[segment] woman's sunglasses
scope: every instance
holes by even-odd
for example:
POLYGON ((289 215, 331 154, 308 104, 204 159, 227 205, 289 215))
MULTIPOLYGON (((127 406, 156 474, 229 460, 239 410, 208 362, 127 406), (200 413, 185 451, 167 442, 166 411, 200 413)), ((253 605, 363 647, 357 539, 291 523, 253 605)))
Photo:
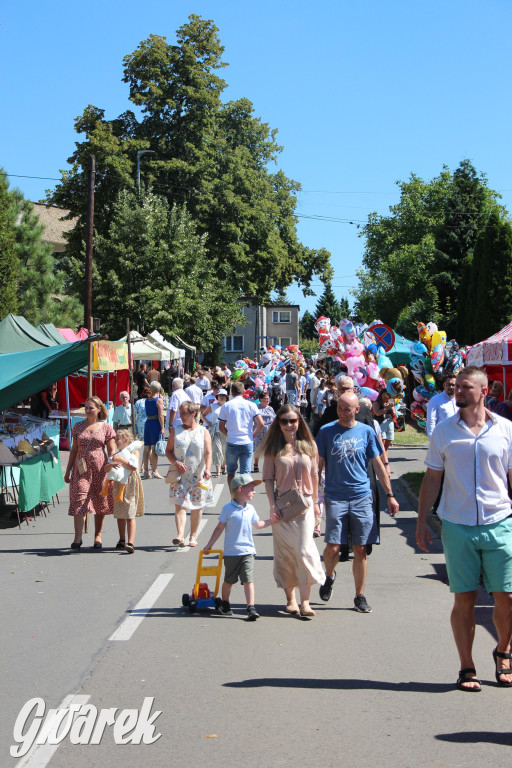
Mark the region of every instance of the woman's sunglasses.
POLYGON ((280 424, 285 425, 297 424, 298 423, 298 419, 290 419, 280 418, 280 424))

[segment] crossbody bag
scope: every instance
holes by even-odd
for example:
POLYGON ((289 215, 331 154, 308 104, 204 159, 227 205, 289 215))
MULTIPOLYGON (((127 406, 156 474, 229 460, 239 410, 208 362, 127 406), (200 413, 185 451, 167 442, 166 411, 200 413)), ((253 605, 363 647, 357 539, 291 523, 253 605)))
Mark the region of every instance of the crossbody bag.
POLYGON ((299 460, 296 465, 295 487, 280 495, 276 495, 275 503, 283 521, 287 522, 295 518, 304 512, 309 507, 310 503, 309 497, 305 496, 300 489, 302 486, 301 472, 302 466, 302 455, 298 453, 299 460))

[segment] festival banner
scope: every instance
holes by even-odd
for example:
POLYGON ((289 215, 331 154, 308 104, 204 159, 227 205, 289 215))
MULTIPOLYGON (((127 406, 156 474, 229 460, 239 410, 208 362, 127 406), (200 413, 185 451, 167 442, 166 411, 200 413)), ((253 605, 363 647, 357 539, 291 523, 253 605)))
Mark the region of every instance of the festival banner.
POLYGON ((128 345, 124 342, 97 341, 93 343, 94 350, 93 355, 93 367, 95 371, 109 371, 129 369, 128 358, 128 345))

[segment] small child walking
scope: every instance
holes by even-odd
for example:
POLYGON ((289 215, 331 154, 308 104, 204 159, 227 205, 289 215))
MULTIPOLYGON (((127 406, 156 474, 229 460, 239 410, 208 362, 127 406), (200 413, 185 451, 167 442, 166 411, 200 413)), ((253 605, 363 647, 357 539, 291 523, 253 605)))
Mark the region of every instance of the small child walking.
POLYGON ((219 521, 204 549, 205 553, 210 550, 223 532, 225 533, 224 546, 224 556, 225 574, 221 592, 221 603, 218 609, 222 615, 233 615, 229 600, 232 587, 239 580, 243 584, 247 605, 247 621, 256 621, 259 617, 254 604, 254 591, 253 572, 255 547, 252 535, 252 527, 259 529, 272 525, 271 518, 261 522, 251 502, 255 493, 255 486, 261 484, 261 480, 254 481, 250 474, 236 474, 231 482, 232 501, 224 506, 219 517, 219 521))

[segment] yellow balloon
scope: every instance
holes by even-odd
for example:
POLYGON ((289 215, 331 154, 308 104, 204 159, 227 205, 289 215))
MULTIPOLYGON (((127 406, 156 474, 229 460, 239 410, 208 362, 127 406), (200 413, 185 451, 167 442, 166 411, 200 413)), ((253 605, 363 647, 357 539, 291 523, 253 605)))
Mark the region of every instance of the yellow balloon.
POLYGON ((433 349, 441 343, 445 347, 447 340, 447 335, 445 331, 436 331, 432 336, 431 345, 433 349))

